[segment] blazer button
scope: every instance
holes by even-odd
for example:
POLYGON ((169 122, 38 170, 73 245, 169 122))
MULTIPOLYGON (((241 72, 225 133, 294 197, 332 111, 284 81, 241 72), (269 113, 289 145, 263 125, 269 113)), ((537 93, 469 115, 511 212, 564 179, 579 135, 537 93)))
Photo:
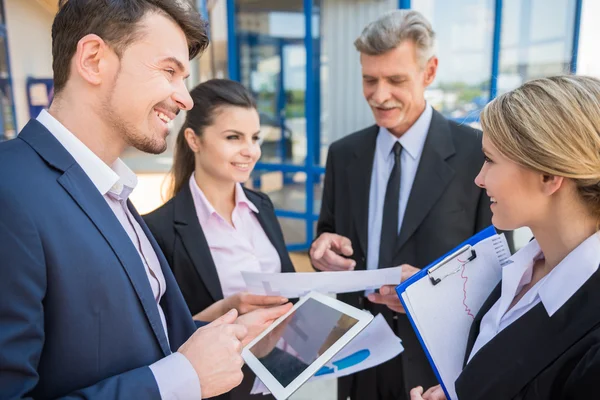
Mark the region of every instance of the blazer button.
POLYGON ((361 260, 363 263, 366 261, 365 257, 362 257, 361 260))

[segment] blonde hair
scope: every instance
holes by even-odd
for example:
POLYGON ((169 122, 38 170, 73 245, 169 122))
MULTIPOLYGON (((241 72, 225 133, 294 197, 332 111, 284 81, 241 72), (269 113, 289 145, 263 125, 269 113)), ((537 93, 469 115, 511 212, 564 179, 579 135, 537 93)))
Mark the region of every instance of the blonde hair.
POLYGON ((372 55, 381 55, 397 47, 403 42, 407 40, 412 40, 416 45, 419 64, 424 67, 429 59, 434 55, 435 47, 435 34, 429 21, 420 13, 414 10, 394 10, 386 13, 366 26, 359 37, 354 42, 355 48, 361 53, 372 55))
POLYGON ((481 124, 485 135, 498 150, 513 162, 548 175, 565 177, 570 179, 576 184, 578 192, 593 214, 600 218, 600 80, 591 77, 566 75, 533 80, 512 91, 500 96, 487 105, 481 115, 481 124))

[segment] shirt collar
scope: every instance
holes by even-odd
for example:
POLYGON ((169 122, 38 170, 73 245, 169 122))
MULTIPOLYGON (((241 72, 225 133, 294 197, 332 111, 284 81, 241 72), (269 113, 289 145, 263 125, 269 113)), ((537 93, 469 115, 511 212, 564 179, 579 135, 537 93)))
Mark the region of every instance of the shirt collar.
POLYGON ((252 211, 256 213, 258 213, 259 212, 255 205, 248 199, 241 185, 242 184, 237 183, 236 186, 235 194, 236 198, 236 203, 237 205, 244 204, 252 211))
POLYGON ((549 316, 551 316, 561 308, 585 283, 598 269, 600 262, 600 233, 593 234, 567 255, 547 276, 539 290, 539 296, 549 316))
MULTIPOLYGON (((201 189, 198 185, 195 179, 195 173, 192 173, 189 182, 190 187, 196 210, 197 215, 202 225, 207 222, 211 215, 219 215, 216 210, 208 200, 201 189)), ((235 187, 235 197, 236 205, 245 205, 252 211, 258 214, 258 210, 254 204, 250 201, 248 199, 239 183, 235 187)))
POLYGON ((500 300, 500 304, 496 318, 498 323, 519 291, 521 287, 531 281, 534 261, 541 253, 540 247, 536 240, 534 239, 510 257, 507 263, 502 269, 502 295, 500 300))
POLYGON ((108 194, 109 192, 126 200, 129 195, 137 185, 137 177, 129 167, 119 158, 110 166, 106 164, 72 133, 46 110, 42 110, 36 120, 46 127, 50 132, 69 153, 83 170, 102 195, 108 194))
POLYGON ((399 138, 395 136, 386 128, 380 126, 377 141, 377 147, 383 153, 379 154, 385 158, 391 157, 392 148, 397 140, 413 160, 417 160, 421 155, 430 126, 433 113, 432 107, 426 102, 424 111, 413 125, 399 138))

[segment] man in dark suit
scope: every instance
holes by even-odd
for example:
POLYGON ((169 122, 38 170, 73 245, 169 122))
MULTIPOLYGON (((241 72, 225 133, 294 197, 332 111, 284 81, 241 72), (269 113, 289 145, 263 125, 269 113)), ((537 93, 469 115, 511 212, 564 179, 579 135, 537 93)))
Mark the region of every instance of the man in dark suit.
MULTIPOLYGON (((485 192, 473 183, 484 160, 481 150, 481 132, 445 119, 425 101, 424 92, 436 76, 438 61, 433 52, 435 35, 428 21, 416 11, 399 10, 386 14, 368 25, 355 43, 361 59, 364 95, 372 110, 377 124, 340 139, 331 145, 327 161, 322 206, 315 239, 310 252, 313 265, 320 270, 375 269, 403 265, 402 281, 470 236, 491 224, 490 201, 485 192)), ((405 350, 401 355, 376 367, 339 380, 338 399, 407 399, 409 390, 416 386, 429 387, 437 382, 435 376, 395 293, 392 285, 380 289, 379 293, 361 293, 342 294, 338 298, 352 305, 370 310, 373 314, 382 313, 403 342, 405 350)))
POLYGON ((62 0, 52 28, 55 98, 49 110, 30 121, 15 140, 0 145, 0 399, 31 398, 139 399, 191 399, 211 397, 230 390, 242 380, 241 346, 250 339, 249 328, 266 325, 290 308, 284 306, 237 318, 235 310, 209 325, 197 329, 162 252, 128 198, 138 180, 118 157, 129 146, 157 154, 165 150, 169 122, 182 109, 191 109, 192 102, 185 85, 190 60, 209 44, 202 19, 187 2, 168 0, 118 0, 106 1, 62 0))

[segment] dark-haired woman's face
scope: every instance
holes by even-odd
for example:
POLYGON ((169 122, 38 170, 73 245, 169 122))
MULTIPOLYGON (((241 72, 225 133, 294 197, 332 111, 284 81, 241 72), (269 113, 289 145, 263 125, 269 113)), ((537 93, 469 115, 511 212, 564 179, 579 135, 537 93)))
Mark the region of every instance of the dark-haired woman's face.
POLYGON ((255 109, 238 107, 223 107, 218 109, 212 125, 206 127, 198 142, 199 150, 196 154, 196 165, 202 169, 205 174, 218 181, 240 183, 248 180, 253 169, 261 154, 259 139, 260 131, 259 115, 255 109))

